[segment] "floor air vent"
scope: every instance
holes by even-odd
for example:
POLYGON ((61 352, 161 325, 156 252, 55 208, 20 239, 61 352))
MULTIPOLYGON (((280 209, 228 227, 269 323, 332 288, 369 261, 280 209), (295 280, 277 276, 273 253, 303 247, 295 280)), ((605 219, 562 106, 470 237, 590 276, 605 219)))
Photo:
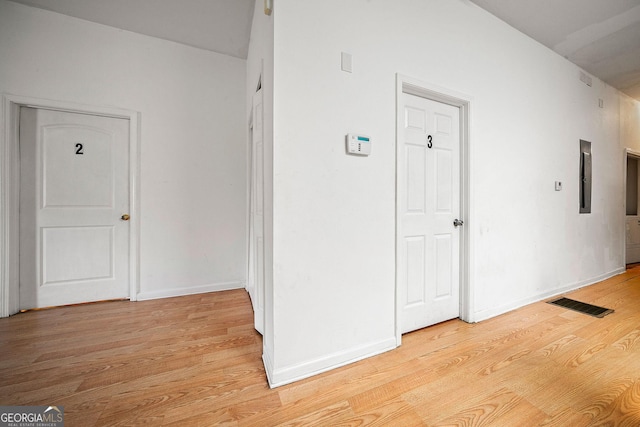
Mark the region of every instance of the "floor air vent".
POLYGON ((589 304, 574 300, 562 297, 556 300, 548 301, 548 303, 556 305, 572 310, 589 315, 595 317, 601 318, 615 311, 614 310, 589 304))

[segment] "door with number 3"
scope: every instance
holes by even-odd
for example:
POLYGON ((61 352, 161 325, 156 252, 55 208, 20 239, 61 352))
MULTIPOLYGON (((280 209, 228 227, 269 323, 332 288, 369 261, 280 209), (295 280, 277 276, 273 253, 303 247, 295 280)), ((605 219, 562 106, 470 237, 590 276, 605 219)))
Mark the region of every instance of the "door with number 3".
POLYGON ((408 332, 460 316, 460 230, 461 222, 460 137, 460 108, 402 92, 401 109, 398 126, 397 191, 397 276, 401 332, 408 332))
POLYGON ((129 297, 129 121, 124 119, 22 107, 20 114, 20 309, 26 309, 129 297))

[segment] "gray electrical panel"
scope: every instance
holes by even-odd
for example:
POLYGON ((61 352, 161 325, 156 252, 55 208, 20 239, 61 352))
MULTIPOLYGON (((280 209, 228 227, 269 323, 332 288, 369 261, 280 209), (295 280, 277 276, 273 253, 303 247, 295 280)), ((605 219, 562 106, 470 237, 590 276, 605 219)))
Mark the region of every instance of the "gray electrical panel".
POLYGON ((591 146, 591 142, 583 140, 580 140, 580 183, 579 187, 580 195, 580 213, 591 213, 591 200, 592 178, 592 165, 591 146))

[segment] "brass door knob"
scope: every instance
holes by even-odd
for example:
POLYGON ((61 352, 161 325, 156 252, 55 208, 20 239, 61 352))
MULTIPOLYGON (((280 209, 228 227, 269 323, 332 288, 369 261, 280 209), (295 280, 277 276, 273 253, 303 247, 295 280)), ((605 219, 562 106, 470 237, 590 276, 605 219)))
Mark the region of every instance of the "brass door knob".
POLYGON ((121 216, 121 220, 128 221, 130 218, 131 217, 127 214, 124 214, 121 216))

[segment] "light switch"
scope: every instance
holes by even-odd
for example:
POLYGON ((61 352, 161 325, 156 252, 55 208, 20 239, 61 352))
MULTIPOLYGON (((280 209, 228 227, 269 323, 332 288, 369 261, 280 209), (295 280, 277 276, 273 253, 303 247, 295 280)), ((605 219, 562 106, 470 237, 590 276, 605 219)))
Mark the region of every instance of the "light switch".
POLYGON ((350 53, 342 52, 341 55, 341 67, 342 71, 348 72, 351 73, 352 71, 352 56, 350 53))
POLYGON ((562 182, 558 181, 555 181, 555 190, 557 191, 561 191, 562 189, 562 182))

